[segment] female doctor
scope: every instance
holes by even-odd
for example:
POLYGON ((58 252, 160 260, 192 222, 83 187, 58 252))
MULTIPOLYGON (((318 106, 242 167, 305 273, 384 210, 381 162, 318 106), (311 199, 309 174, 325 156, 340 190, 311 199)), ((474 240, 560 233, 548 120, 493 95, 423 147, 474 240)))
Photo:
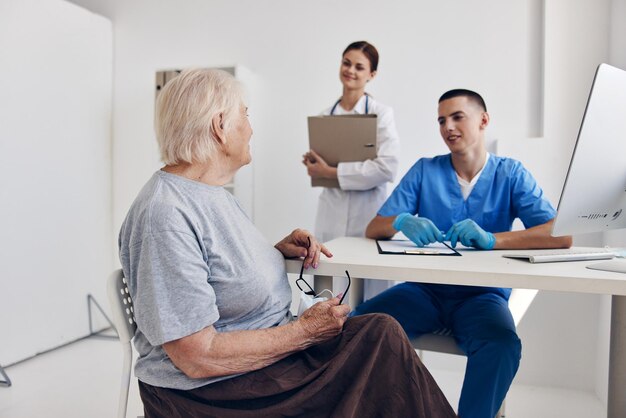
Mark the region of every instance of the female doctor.
MULTIPOLYGON (((376 100, 364 91, 366 86, 376 76, 379 57, 376 47, 365 41, 359 41, 350 44, 343 52, 339 75, 343 88, 342 96, 329 108, 324 111, 324 115, 377 114, 377 157, 363 162, 343 162, 334 167, 329 166, 313 149, 303 155, 303 163, 307 168, 307 174, 313 178, 337 179, 341 188, 324 188, 319 198, 315 227, 315 234, 323 242, 342 236, 365 236, 365 229, 387 198, 387 183, 393 181, 397 173, 399 142, 392 109, 376 100)), ((367 281, 365 285, 365 299, 389 287, 385 282, 367 281)))

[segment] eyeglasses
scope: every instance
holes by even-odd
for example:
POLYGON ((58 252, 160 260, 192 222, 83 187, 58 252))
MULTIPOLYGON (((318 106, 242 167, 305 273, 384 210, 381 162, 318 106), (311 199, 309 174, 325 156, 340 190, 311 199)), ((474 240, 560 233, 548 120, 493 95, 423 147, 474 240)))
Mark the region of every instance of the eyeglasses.
MULTIPOLYGON (((303 260, 299 276, 300 277, 296 280, 296 284, 299 289, 307 295, 314 297, 316 297, 316 294, 313 288, 309 284, 303 277, 304 267, 304 261, 306 256, 303 260), (309 290, 304 290, 300 282, 304 283, 302 284, 309 290)), ((351 282, 351 278, 348 271, 344 270, 348 279, 348 285, 341 298, 339 303, 342 303, 350 288, 351 282)), ((310 247, 311 243, 310 237, 307 237, 308 245, 307 249, 311 248, 310 247)))

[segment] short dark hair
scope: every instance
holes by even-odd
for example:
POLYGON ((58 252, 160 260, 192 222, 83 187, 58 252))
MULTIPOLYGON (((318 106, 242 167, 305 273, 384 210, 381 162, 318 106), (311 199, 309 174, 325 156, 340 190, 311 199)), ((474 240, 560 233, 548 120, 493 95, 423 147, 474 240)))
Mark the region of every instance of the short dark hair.
POLYGON ((379 56, 377 49, 371 44, 366 41, 358 41, 350 44, 343 52, 342 56, 344 56, 348 51, 353 50, 357 50, 362 51, 370 63, 370 69, 372 72, 377 71, 379 56))
POLYGON ((442 101, 457 97, 466 97, 474 102, 482 108, 485 113, 487 109, 484 99, 481 96, 481 95, 473 91, 465 89, 454 89, 448 91, 441 96, 438 103, 441 103, 442 101))

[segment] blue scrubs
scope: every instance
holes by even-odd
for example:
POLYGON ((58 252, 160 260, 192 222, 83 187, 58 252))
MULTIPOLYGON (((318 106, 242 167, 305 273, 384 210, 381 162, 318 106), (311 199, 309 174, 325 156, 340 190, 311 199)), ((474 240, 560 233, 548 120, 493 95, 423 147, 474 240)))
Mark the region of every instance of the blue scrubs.
MULTIPOLYGON (((466 418, 481 418, 494 417, 503 401, 518 368, 521 355, 521 346, 507 302, 511 289, 485 287, 414 283, 402 283, 357 306, 352 316, 374 312, 383 312, 394 316, 404 328, 410 338, 446 328, 451 330, 460 347, 468 357, 467 367, 459 404, 459 416, 466 418)), ((447 231, 453 224, 468 218, 473 220, 485 230, 493 233, 510 231, 514 220, 518 217, 527 229, 545 223, 554 218, 556 211, 546 199, 531 174, 517 160, 491 155, 485 167, 467 200, 463 199, 459 183, 451 161, 451 155, 447 155, 420 159, 407 173, 379 211, 380 216, 394 216, 406 212, 429 218, 441 231, 447 231)))

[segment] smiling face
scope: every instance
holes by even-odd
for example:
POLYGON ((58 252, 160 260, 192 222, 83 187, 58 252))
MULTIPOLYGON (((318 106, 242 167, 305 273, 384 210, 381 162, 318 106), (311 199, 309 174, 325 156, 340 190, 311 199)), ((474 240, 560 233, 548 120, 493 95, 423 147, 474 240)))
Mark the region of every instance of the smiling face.
POLYGON ((371 64, 369 60, 361 50, 348 50, 343 56, 340 68, 340 79, 345 89, 352 90, 364 90, 367 82, 375 77, 376 72, 371 70, 371 64))
POLYGON ((466 154, 484 147, 484 132, 489 122, 489 115, 476 102, 465 96, 460 96, 440 101, 438 109, 438 120, 441 135, 452 154, 466 154))

